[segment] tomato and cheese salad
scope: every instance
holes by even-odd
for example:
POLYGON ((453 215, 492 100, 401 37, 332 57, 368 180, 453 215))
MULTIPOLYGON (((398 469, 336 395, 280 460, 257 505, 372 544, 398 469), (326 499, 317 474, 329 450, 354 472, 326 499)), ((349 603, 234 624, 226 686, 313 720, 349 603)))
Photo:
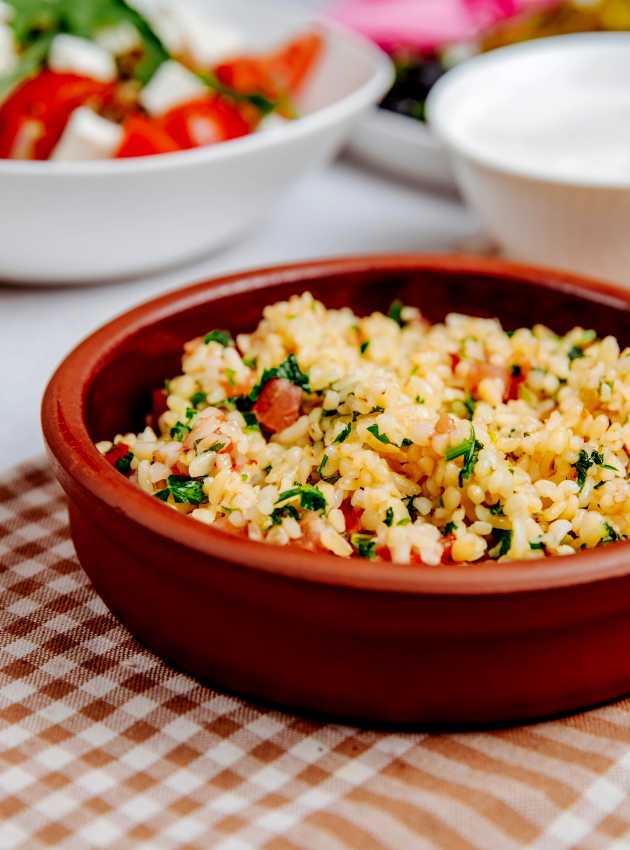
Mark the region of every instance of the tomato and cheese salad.
POLYGON ((630 532, 630 349, 621 350, 614 337, 598 339, 594 331, 577 327, 561 337, 542 325, 506 332, 498 321, 450 313, 442 323, 430 325, 417 310, 394 301, 389 312, 360 317, 348 309, 330 310, 307 293, 267 307, 255 332, 236 336, 218 328, 184 345, 182 373, 155 391, 153 410, 143 433, 121 434, 96 446, 116 469, 170 509, 250 539, 375 560, 436 565, 486 560, 539 559, 623 540, 630 532))
POLYGON ((26 0, 0 0, 0 158, 27 160, 84 160, 134 157, 179 151, 222 142, 274 127, 297 116, 293 102, 311 72, 322 49, 322 37, 316 32, 303 33, 272 51, 253 55, 239 32, 186 0, 52 0, 42 4, 26 0))

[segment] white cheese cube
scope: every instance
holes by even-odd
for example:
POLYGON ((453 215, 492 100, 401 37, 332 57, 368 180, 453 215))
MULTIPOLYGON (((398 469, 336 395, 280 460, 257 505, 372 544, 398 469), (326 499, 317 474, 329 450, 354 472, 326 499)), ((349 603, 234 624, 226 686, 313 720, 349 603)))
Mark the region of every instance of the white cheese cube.
POLYGON ((17 62, 18 56, 12 29, 6 25, 0 22, 0 75, 10 73, 14 68, 17 62))
MULTIPOLYGON (((175 3, 168 0, 130 0, 129 4, 147 20, 155 33, 170 53, 178 56, 183 52, 184 44, 184 34, 176 15, 175 3)), ((178 0, 179 3, 185 0, 178 0)))
POLYGON ((198 77, 178 62, 170 60, 161 65, 148 83, 141 91, 139 97, 140 102, 150 115, 161 115, 178 104, 202 97, 208 93, 208 88, 198 77))
POLYGON ((227 59, 246 51, 245 38, 235 29, 220 19, 211 17, 182 3, 176 7, 175 16, 183 34, 184 41, 183 52, 192 63, 202 68, 208 69, 227 59))
POLYGON ((7 23, 11 22, 14 16, 14 10, 12 6, 2 0, 0 0, 0 23, 7 23))
POLYGON ((87 107, 79 107, 72 113, 61 137, 52 153, 51 158, 58 161, 108 159, 113 157, 123 138, 123 132, 122 127, 98 115, 87 107))
POLYGON ((102 48, 115 56, 120 56, 142 47, 142 42, 139 33, 135 26, 128 22, 123 22, 117 25, 101 29, 95 36, 95 42, 102 48))
POLYGON ((51 69, 57 72, 73 73, 101 81, 108 82, 116 79, 117 73, 114 58, 107 50, 95 43, 85 39, 66 34, 59 34, 52 40, 48 58, 48 64, 51 69))
POLYGON ((266 133, 282 129, 293 122, 289 119, 285 118, 277 113, 273 112, 263 118, 257 128, 257 132, 261 132, 266 133))

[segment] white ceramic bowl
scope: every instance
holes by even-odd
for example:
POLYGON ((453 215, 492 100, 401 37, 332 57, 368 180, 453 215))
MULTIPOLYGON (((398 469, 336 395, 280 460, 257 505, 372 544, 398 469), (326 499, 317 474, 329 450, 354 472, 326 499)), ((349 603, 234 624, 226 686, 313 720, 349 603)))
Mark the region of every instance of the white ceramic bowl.
MULTIPOLYGON (((332 24, 317 21, 326 41, 322 58, 299 104, 303 118, 279 129, 196 150, 137 159, 79 163, 23 162, 0 160, 0 279, 28 283, 82 283, 140 274, 199 256, 237 238, 267 215, 272 205, 302 174, 332 158, 356 123, 383 95, 393 81, 391 63, 384 54, 367 41, 332 24)), ((254 47, 278 43, 297 30, 313 25, 314 19, 284 3, 255 0, 212 0, 214 11, 243 31, 254 47)))
POLYGON ((431 91, 427 106, 429 125, 449 150, 456 178, 469 204, 477 210, 486 229, 508 255, 520 260, 560 267, 630 284, 630 239, 627 232, 630 219, 630 33, 588 33, 543 39, 505 48, 471 59, 444 76, 431 91), (592 122, 593 150, 602 152, 599 173, 579 167, 584 154, 584 136, 577 132, 569 101, 579 97, 580 90, 593 99, 583 105, 592 122), (510 97, 522 114, 520 149, 513 126, 502 125, 503 107, 510 97), (628 169, 625 173, 622 161, 611 166, 615 132, 624 139, 628 147, 628 169), (539 144, 541 138, 552 146, 548 162, 531 156, 526 146, 539 144), (560 134, 557 121, 535 123, 533 113, 544 114, 545 110, 561 109, 560 134), (606 111, 612 118, 613 133, 603 134, 606 111), (534 126, 526 127, 529 114, 534 126), (598 125, 598 113, 605 116, 598 125))

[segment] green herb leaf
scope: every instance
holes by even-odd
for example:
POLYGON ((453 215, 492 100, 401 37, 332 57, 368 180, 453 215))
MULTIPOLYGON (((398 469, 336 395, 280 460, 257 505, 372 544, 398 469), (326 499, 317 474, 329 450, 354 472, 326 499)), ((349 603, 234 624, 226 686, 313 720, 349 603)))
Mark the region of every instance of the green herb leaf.
POLYGON ((283 517, 290 517, 299 522, 300 516, 296 507, 292 505, 285 505, 274 509, 270 515, 271 524, 272 528, 273 526, 281 525, 283 517))
POLYGON ((385 434, 380 432, 378 424, 374 424, 367 427, 367 431, 371 433, 377 440, 384 444, 393 444, 389 437, 385 434))
POLYGON ((327 506, 326 498, 317 486, 305 484, 296 487, 281 493, 276 501, 276 504, 283 502, 296 497, 300 497, 300 506, 306 510, 323 512, 327 506))
POLYGON ((243 364, 249 368, 253 369, 256 368, 257 362, 257 358, 253 357, 255 358, 244 357, 243 360, 243 364))
POLYGON ((376 554, 375 552, 376 544, 375 538, 369 534, 353 533, 350 539, 352 545, 357 551, 360 557, 368 559, 374 559, 376 554))
POLYGON ((126 475, 128 474, 130 470, 131 462, 134 456, 132 452, 128 452, 127 454, 117 460, 114 465, 117 470, 126 475))
POLYGON ((601 538, 600 543, 604 544, 608 543, 621 541, 626 539, 624 535, 620 534, 614 527, 607 522, 604 522, 603 525, 606 532, 606 536, 601 538))
POLYGON ((401 443, 401 448, 406 448, 412 445, 413 443, 412 439, 407 438, 403 438, 403 439, 401 443))
POLYGON ((246 433, 251 432, 260 432, 261 430, 256 414, 250 411, 242 411, 241 414, 243 416, 246 426, 244 430, 246 433))
POLYGON ((225 347, 229 346, 234 342, 229 331, 216 329, 211 331, 204 336, 203 343, 208 344, 211 342, 215 342, 225 347))
POLYGON ((370 344, 369 340, 362 342, 359 347, 360 352, 363 356, 367 350, 370 344))
POLYGON ((306 392, 310 392, 309 385, 309 379, 308 375, 302 372, 294 354, 290 354, 285 361, 278 366, 264 371, 262 375, 259 383, 254 386, 248 397, 240 397, 248 399, 251 404, 256 401, 265 385, 273 378, 283 378, 300 387, 306 392))
POLYGON ((442 536, 447 536, 455 532, 457 526, 455 522, 449 521, 444 527, 442 531, 442 536))
POLYGON ((414 504, 415 495, 410 495, 412 496, 405 497, 401 500, 405 503, 410 519, 414 523, 419 515, 419 513, 417 509, 414 504))
POLYGON ((208 501, 207 497, 203 491, 203 480, 199 478, 193 479, 185 476, 175 475, 170 475, 167 481, 167 488, 155 494, 156 497, 164 501, 168 500, 169 495, 172 495, 175 502, 196 505, 204 503, 208 501))
POLYGON ((405 517, 398 521, 396 525, 399 527, 405 526, 411 524, 411 520, 409 517, 405 517))
POLYGON ((462 468, 459 474, 459 487, 463 486, 464 481, 472 476, 476 464, 478 459, 479 452, 483 448, 483 444, 476 439, 474 426, 471 425, 471 436, 466 440, 456 446, 449 448, 445 454, 445 458, 448 462, 459 457, 463 457, 463 463, 462 468))
POLYGON ((404 322, 401 317, 403 306, 402 302, 398 298, 391 303, 387 316, 395 322, 401 327, 404 327, 404 322))
POLYGON ((579 347, 574 345, 569 350, 567 353, 567 356, 570 362, 574 361, 576 359, 583 358, 585 355, 584 351, 579 347))
POLYGON ((329 460, 329 456, 325 453, 324 453, 317 469, 317 473, 321 479, 323 476, 323 471, 325 467, 329 460))
POLYGON ((512 540, 512 529, 501 529, 495 528, 493 530, 493 534, 497 543, 496 547, 489 553, 492 557, 500 558, 508 553, 510 549, 512 540))
POLYGON ((202 404, 206 403, 207 399, 207 393, 202 391, 198 391, 193 394, 190 398, 190 404, 195 408, 202 404))
POLYGON ((469 420, 472 420, 474 416, 474 413, 477 403, 470 394, 465 398, 463 403, 467 411, 469 420))
POLYGON ((536 541, 534 542, 530 542, 529 546, 531 550, 540 550, 545 551, 545 546, 543 542, 541 541, 536 541))
POLYGON ((500 501, 496 501, 498 502, 489 506, 489 511, 491 515, 496 516, 504 516, 504 513, 502 505, 500 501))
POLYGON ((175 426, 170 429, 170 434, 171 438, 180 442, 183 442, 191 431, 191 426, 185 423, 178 421, 175 426))
POLYGON ((221 451, 225 446, 225 442, 215 442, 209 447, 209 451, 211 451, 217 453, 221 451))
POLYGON ((347 439, 351 432, 352 428, 352 423, 348 423, 339 433, 333 442, 341 444, 347 439))
POLYGON ((392 506, 387 508, 384 520, 384 522, 387 527, 391 527, 393 523, 394 514, 392 506))

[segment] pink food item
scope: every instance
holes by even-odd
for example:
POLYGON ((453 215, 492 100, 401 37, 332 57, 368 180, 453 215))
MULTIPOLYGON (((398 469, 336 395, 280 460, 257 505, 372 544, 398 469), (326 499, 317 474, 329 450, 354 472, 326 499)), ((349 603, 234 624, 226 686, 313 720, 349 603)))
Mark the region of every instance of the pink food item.
POLYGON ((389 52, 402 48, 410 48, 420 51, 430 51, 446 44, 471 40, 483 30, 502 20, 530 8, 555 5, 559 0, 342 0, 332 8, 331 14, 337 21, 360 32, 389 52))

